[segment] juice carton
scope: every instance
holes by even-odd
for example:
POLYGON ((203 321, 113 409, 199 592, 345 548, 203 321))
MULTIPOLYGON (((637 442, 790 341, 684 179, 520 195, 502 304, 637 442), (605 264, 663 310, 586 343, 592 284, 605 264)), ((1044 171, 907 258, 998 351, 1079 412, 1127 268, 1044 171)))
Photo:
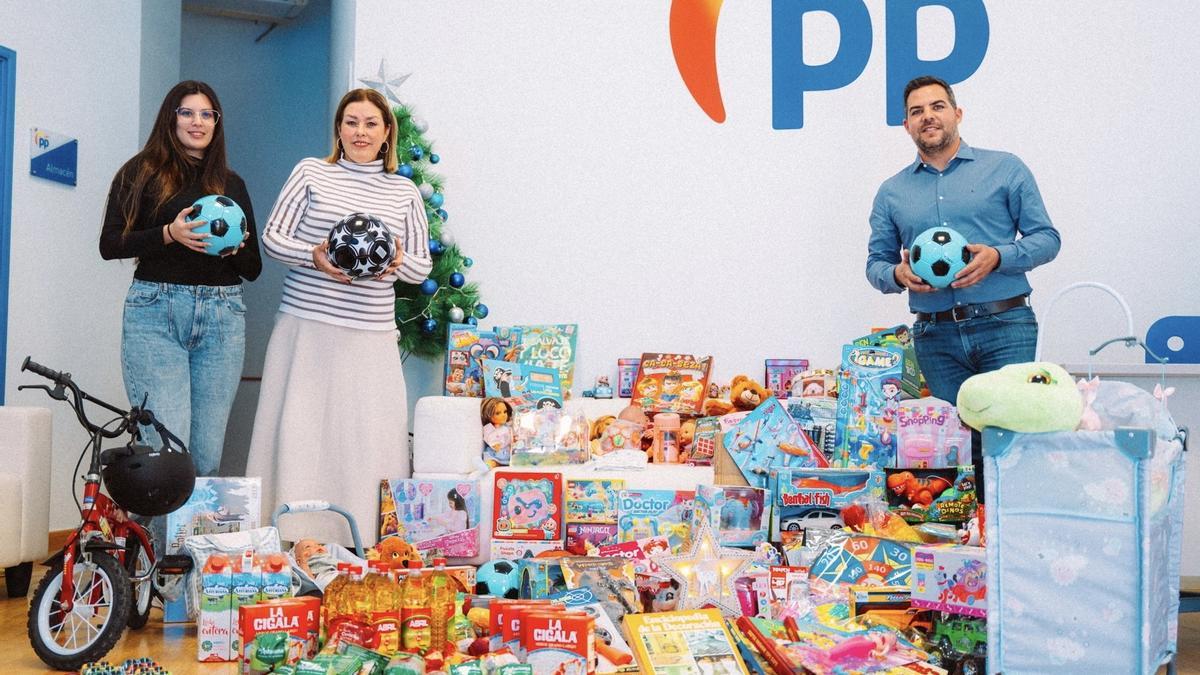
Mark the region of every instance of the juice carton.
POLYGON ((274 667, 286 664, 296 664, 300 659, 314 656, 317 650, 321 602, 317 597, 287 598, 245 605, 239 608, 238 621, 238 636, 244 646, 239 655, 240 671, 243 675, 258 675, 264 673, 275 672, 274 667))
POLYGON ((201 588, 200 611, 197 629, 197 657, 199 661, 212 662, 231 661, 237 658, 232 650, 232 566, 228 557, 220 552, 210 555, 201 572, 201 588))
POLYGON ((235 559, 232 574, 232 595, 230 615, 231 629, 234 633, 231 645, 232 659, 243 650, 236 634, 236 624, 240 606, 258 603, 262 585, 262 571, 258 557, 253 549, 245 549, 239 558, 235 559))
POLYGON ((288 597, 292 596, 291 579, 291 569, 286 555, 279 553, 271 553, 264 556, 261 563, 262 571, 261 589, 258 598, 260 602, 288 597))
POLYGON ((560 611, 556 612, 527 612, 523 614, 520 637, 520 645, 525 654, 525 662, 533 667, 535 673, 567 672, 595 674, 595 619, 585 612, 560 611))

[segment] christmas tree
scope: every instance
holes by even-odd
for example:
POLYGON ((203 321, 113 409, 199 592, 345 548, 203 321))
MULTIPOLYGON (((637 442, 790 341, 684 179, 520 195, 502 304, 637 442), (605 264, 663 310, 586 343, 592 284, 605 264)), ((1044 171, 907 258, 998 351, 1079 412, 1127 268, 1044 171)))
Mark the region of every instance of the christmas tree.
POLYGON ((423 198, 429 227, 429 246, 433 259, 433 267, 427 279, 419 285, 396 282, 396 320, 400 331, 399 346, 404 359, 413 354, 429 358, 441 357, 445 352, 448 323, 475 323, 488 315, 488 307, 480 303, 477 283, 466 283, 465 272, 474 262, 464 255, 445 226, 449 216, 444 207, 443 178, 430 170, 440 159, 425 136, 427 124, 412 115, 410 107, 402 105, 393 109, 397 125, 396 151, 398 160, 398 173, 411 179, 418 187, 423 198))

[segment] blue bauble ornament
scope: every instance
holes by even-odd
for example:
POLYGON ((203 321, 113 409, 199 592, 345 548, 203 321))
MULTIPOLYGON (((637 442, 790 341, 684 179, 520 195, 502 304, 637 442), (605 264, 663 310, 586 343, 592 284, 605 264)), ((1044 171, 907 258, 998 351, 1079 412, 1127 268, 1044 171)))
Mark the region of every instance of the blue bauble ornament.
POLYGON ((413 167, 407 163, 401 163, 397 168, 396 173, 406 178, 412 179, 414 172, 413 167))
POLYGON ((463 259, 463 264, 464 266, 469 268, 469 267, 473 266, 473 259, 468 257, 463 259))
POLYGON ((426 334, 432 334, 437 330, 438 326, 437 320, 432 318, 426 318, 421 323, 421 330, 426 334))
POLYGON ((461 288, 465 282, 465 278, 463 274, 459 272, 455 272, 450 275, 449 279, 449 283, 452 287, 457 288, 461 288))
POLYGON ((431 153, 429 159, 430 163, 437 164, 440 160, 440 156, 435 153, 431 153))
POLYGON ((474 312, 475 316, 482 319, 488 317, 489 310, 487 306, 481 303, 476 306, 474 312))
POLYGON ((409 148, 409 153, 413 160, 420 160, 424 156, 424 152, 422 148, 418 145, 414 145, 409 148))
POLYGON ((430 238, 429 243, 429 247, 431 254, 438 255, 444 253, 445 247, 438 239, 430 238))
POLYGON ((430 196, 429 201, 430 206, 436 209, 441 207, 444 202, 444 198, 442 194, 438 193, 435 193, 430 196))
POLYGON ((439 208, 436 212, 440 219, 444 222, 448 220, 448 214, 445 209, 439 208))
POLYGON ((466 323, 470 325, 474 326, 478 325, 478 320, 473 316, 468 316, 466 319, 466 323))
POLYGON ((421 292, 426 295, 432 295, 437 292, 439 285, 436 280, 428 278, 421 283, 420 288, 421 292))

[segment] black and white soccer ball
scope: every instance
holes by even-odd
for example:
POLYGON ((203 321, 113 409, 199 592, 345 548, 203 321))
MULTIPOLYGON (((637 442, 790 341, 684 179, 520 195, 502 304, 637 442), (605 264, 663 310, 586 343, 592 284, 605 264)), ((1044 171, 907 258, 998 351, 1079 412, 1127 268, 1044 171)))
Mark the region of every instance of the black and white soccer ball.
POLYGON ((375 216, 364 213, 352 213, 342 219, 331 228, 329 235, 329 258, 334 265, 353 278, 376 276, 385 270, 394 260, 396 253, 395 241, 391 232, 385 224, 375 216))

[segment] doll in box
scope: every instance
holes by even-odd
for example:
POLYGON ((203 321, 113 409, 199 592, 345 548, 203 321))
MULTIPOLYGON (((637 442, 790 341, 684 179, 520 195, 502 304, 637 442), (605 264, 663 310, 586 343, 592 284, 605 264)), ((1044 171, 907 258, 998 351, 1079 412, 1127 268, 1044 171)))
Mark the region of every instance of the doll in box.
POLYGON ((506 466, 510 463, 513 439, 513 430, 510 422, 513 411, 511 405, 502 398, 491 397, 484 399, 481 405, 481 420, 483 424, 483 457, 490 469, 502 465, 506 466))

